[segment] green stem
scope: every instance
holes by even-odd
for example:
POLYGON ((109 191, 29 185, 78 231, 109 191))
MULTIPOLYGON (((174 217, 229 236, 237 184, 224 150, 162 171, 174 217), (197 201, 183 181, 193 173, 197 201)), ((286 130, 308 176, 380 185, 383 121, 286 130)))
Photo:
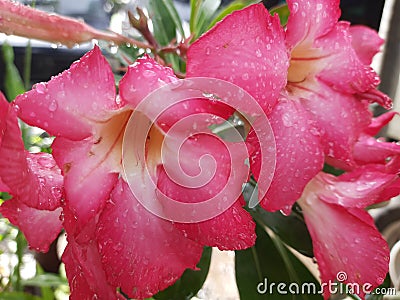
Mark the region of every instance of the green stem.
POLYGON ((25 90, 29 90, 30 88, 31 69, 32 55, 32 49, 30 40, 29 40, 25 50, 24 65, 24 72, 23 77, 25 90))

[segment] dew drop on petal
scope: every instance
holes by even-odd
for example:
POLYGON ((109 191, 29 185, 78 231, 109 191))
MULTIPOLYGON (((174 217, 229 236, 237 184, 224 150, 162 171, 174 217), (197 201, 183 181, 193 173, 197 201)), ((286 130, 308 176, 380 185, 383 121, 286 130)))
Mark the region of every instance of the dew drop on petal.
POLYGON ((299 6, 297 2, 294 2, 292 5, 292 11, 290 12, 295 13, 298 11, 299 6))
POLYGON ((248 73, 244 73, 242 76, 243 81, 244 80, 248 80, 249 78, 249 74, 248 73))
POLYGON ((48 108, 49 110, 49 111, 53 112, 57 110, 58 106, 56 101, 54 100, 52 101, 51 102, 48 108))
POLYGON ((46 92, 46 88, 47 89, 45 84, 43 83, 39 83, 35 85, 35 87, 36 91, 40 94, 44 94, 46 92))

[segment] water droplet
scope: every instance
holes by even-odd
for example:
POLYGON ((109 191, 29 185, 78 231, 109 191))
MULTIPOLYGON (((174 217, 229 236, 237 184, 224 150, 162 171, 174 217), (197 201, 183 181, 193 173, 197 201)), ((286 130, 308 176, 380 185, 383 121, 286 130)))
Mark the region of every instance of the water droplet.
POLYGON ((293 126, 292 118, 291 117, 288 113, 284 113, 282 116, 283 125, 287 127, 289 127, 293 126))
POLYGON ((205 52, 206 55, 210 55, 211 52, 210 47, 206 47, 205 52))
POLYGON ((248 80, 249 78, 249 74, 248 73, 244 73, 242 76, 243 81, 244 80, 248 80))
POLYGON ((57 110, 58 106, 57 102, 54 100, 52 100, 48 108, 49 110, 49 111, 53 112, 57 110))
POLYGON ((35 85, 35 87, 36 91, 40 94, 44 94, 46 92, 47 88, 45 84, 43 83, 39 83, 35 85))
POLYGON ((292 11, 292 13, 296 13, 298 10, 299 6, 297 2, 293 2, 292 7, 291 13, 292 11))
POLYGON ((260 49, 257 49, 256 52, 256 56, 260 58, 261 56, 262 58, 262 53, 260 49))

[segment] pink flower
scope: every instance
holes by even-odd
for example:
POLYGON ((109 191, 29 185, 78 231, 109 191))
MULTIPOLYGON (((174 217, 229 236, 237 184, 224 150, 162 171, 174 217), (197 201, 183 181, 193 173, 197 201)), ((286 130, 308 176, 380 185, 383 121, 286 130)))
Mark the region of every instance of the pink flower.
MULTIPOLYGON (((143 143, 137 138, 145 132, 150 120, 144 115, 133 124, 134 138, 132 153, 135 165, 124 172, 122 164, 122 152, 123 136, 130 118, 141 102, 150 92, 168 83, 177 81, 171 69, 160 66, 149 57, 140 58, 128 71, 120 82, 119 88, 120 96, 116 95, 113 75, 109 65, 101 54, 99 48, 95 47, 70 68, 46 83, 40 83, 32 90, 18 97, 15 101, 19 108, 19 117, 29 124, 41 127, 56 138, 53 144, 53 155, 64 176, 65 206, 63 211, 64 227, 67 233, 68 245, 63 257, 66 267, 73 299, 91 298, 96 296, 102 299, 114 299, 120 297, 115 288, 134 298, 146 298, 165 288, 178 279, 186 268, 195 268, 205 245, 218 247, 222 249, 243 249, 251 246, 255 243, 254 223, 250 215, 241 207, 243 202, 240 198, 226 211, 215 218, 197 223, 178 224, 161 218, 144 209, 140 197, 156 207, 162 205, 161 193, 183 203, 197 202, 207 200, 212 192, 218 192, 228 179, 230 167, 230 153, 214 134, 200 134, 186 140, 180 151, 181 168, 188 174, 198 174, 198 160, 205 155, 212 155, 218 164, 215 175, 206 185, 196 188, 186 188, 177 184, 171 179, 161 158, 161 145, 164 140, 166 145, 163 154, 167 158, 176 155, 175 140, 167 138, 166 130, 174 125, 180 119, 191 114, 214 109, 213 105, 196 102, 182 103, 168 110, 153 125, 143 143), (132 174, 140 175, 131 185, 138 191, 134 193, 126 180, 132 174), (145 142, 147 147, 144 157, 135 155, 144 147, 145 142), (147 169, 151 178, 144 177, 147 169)), ((234 187, 240 193, 241 183, 234 187)))
POLYGON ((13 198, 4 202, 0 207, 0 213, 23 231, 31 247, 37 250, 47 252, 51 243, 58 235, 62 228, 62 224, 60 220, 62 192, 62 176, 51 155, 45 153, 35 154, 28 153, 24 148, 17 120, 17 112, 18 108, 9 104, 0 92, 0 177, 3 182, 3 186, 0 185, 0 191, 12 193, 13 198))
MULTIPOLYGON (((338 167, 351 164, 353 148, 359 137, 370 122, 371 114, 368 109, 368 103, 375 101, 389 108, 391 101, 387 96, 376 90, 379 80, 375 72, 368 66, 382 42, 375 32, 362 26, 350 27, 347 22, 338 21, 340 13, 338 0, 325 0, 299 1, 289 0, 288 5, 291 12, 285 32, 279 24, 278 16, 271 17, 261 3, 231 14, 192 44, 188 51, 187 76, 211 76, 233 82, 251 93, 267 113, 275 134, 278 154, 276 172, 270 188, 260 205, 269 210, 283 209, 288 212, 293 203, 299 198, 305 186, 322 168, 324 158, 329 163, 338 167)), ((260 151, 255 151, 252 161, 252 171, 256 178, 259 172, 260 151)), ((252 132, 247 139, 252 148, 257 149, 257 140, 252 132)))
POLYGON ((118 44, 127 43, 132 43, 137 44, 137 42, 123 36, 110 32, 102 32, 95 29, 82 22, 74 19, 53 14, 49 14, 18 3, 10 0, 0 0, 0 32, 31 38, 67 45, 69 47, 85 42, 89 42, 93 39, 98 39, 111 41, 118 44))
POLYGON ((397 185, 397 193, 400 193, 398 174, 388 173, 380 166, 371 165, 337 177, 328 174, 320 173, 308 184, 298 202, 301 207, 313 241, 314 254, 318 263, 322 282, 326 284, 324 288, 325 299, 329 298, 330 292, 328 283, 339 279, 338 274, 346 273, 346 280, 341 281, 347 283, 358 284, 358 289, 353 292, 363 297, 383 282, 388 270, 389 250, 386 242, 376 228, 370 215, 365 211, 365 207, 381 201, 389 200, 393 195, 393 187, 397 185), (363 291, 363 286, 369 289, 363 291))

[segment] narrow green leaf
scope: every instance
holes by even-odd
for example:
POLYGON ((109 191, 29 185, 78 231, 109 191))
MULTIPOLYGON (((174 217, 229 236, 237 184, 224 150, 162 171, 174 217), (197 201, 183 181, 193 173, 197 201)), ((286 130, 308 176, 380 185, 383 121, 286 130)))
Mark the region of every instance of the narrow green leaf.
POLYGON ((323 298, 317 293, 320 289, 319 283, 302 262, 287 249, 285 245, 274 237, 269 236, 265 230, 258 225, 256 229, 257 237, 256 244, 252 248, 240 251, 236 251, 235 256, 236 278, 238 288, 241 299, 270 299, 274 300, 278 299, 311 300, 319 300, 323 298), (297 286, 299 287, 299 294, 294 293, 290 293, 289 286, 296 292, 297 286), (280 283, 281 289, 277 290, 280 283))
POLYGON ((149 10, 149 15, 153 23, 154 35, 156 39, 160 44, 160 45, 165 46, 169 44, 176 36, 176 25, 173 18, 170 13, 165 4, 166 0, 150 0, 148 8, 149 10))
POLYGON ((62 285, 67 285, 68 283, 65 279, 58 275, 54 274, 46 273, 41 273, 43 274, 39 274, 34 277, 30 279, 25 280, 21 283, 25 286, 28 285, 30 286, 45 287, 56 287, 62 285))
POLYGON ((273 15, 276 13, 279 15, 281 25, 284 26, 287 24, 290 13, 287 3, 273 8, 270 10, 270 14, 273 15))
MULTIPOLYGON (((173 39, 176 39, 177 35, 176 36, 177 28, 183 37, 183 30, 182 26, 181 21, 171 1, 172 0, 150 0, 148 8, 150 17, 153 23, 154 36, 158 43, 162 46, 166 46, 170 44, 173 39)), ((176 55, 172 54, 168 54, 164 56, 166 62, 171 64, 174 70, 180 71, 179 59, 176 55)))
POLYGON ((205 247, 200 261, 197 266, 200 270, 194 271, 196 270, 187 269, 183 274, 181 278, 173 285, 153 296, 154 299, 161 300, 177 300, 190 299, 196 295, 203 285, 206 278, 208 274, 209 267, 211 259, 211 247, 205 247))
POLYGON ((191 13, 190 26, 191 32, 194 37, 193 41, 198 38, 202 34, 206 31, 213 19, 221 3, 221 0, 196 0, 191 2, 191 13))
MULTIPOLYGON (((281 240, 302 254, 313 258, 313 250, 312 241, 302 215, 297 205, 294 206, 294 208, 289 216, 285 216, 280 212, 270 212, 265 210, 258 205, 252 209, 248 209, 250 213, 260 226, 265 226, 269 228, 282 239, 281 240)), ((254 186, 248 184, 243 193, 244 198, 248 201, 252 197, 257 197, 254 186)))
POLYGON ((177 11, 176 10, 175 6, 171 0, 163 0, 161 1, 165 3, 164 4, 176 27, 181 36, 184 37, 184 31, 182 25, 182 21, 177 11))
POLYGON ((259 1, 249 1, 237 0, 224 7, 217 12, 216 16, 209 25, 207 30, 212 28, 216 23, 220 21, 228 15, 237 10, 240 10, 250 5, 250 4, 258 2, 259 1))
POLYGON ((2 292, 0 296, 0 299, 3 300, 41 300, 39 297, 28 294, 21 292, 2 292))
POLYGON ((25 92, 24 85, 18 70, 14 64, 14 52, 12 46, 5 42, 2 47, 3 58, 5 65, 5 91, 8 101, 14 100, 16 96, 25 92))

